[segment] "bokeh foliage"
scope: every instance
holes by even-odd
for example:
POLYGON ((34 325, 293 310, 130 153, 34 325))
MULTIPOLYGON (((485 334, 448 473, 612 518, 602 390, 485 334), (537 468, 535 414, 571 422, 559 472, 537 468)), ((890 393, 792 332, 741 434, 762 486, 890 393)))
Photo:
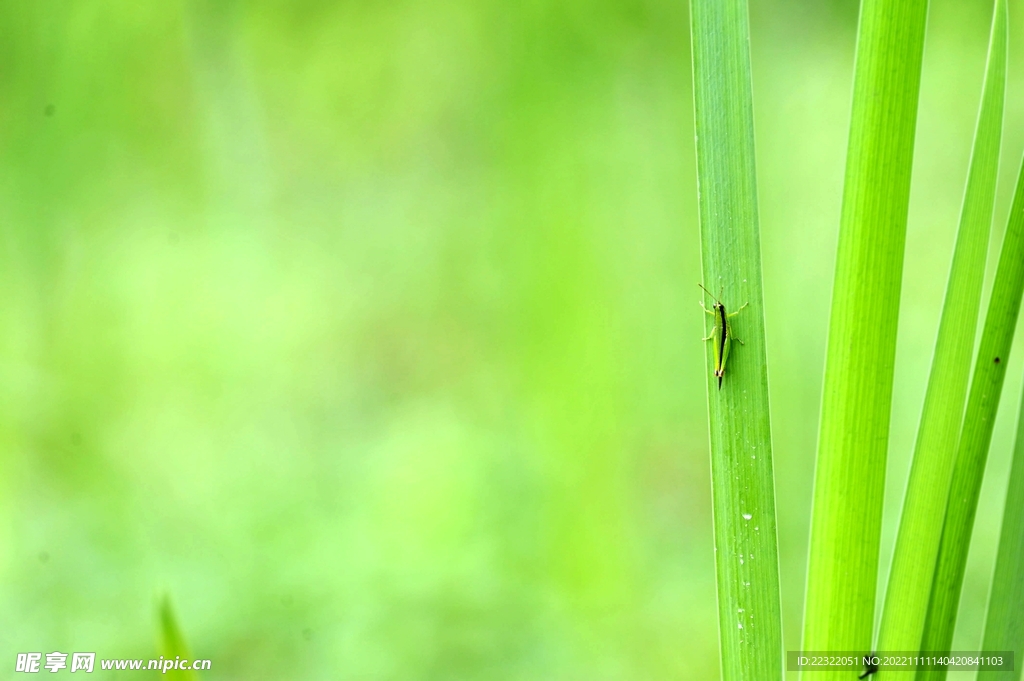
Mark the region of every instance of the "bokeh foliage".
MULTIPOLYGON (((193 654, 213 660, 210 679, 715 679, 718 672, 702 334, 687 9, 685 3, 651 0, 496 3, 485 0, 170 2, 0 2, 0 292, 0 660, 22 651, 96 651, 99 657, 154 657, 153 594, 169 592, 193 654)), ((786 648, 798 647, 817 415, 849 110, 856 4, 789 1, 751 4, 753 81, 786 648)), ((975 122, 990 3, 931 2, 907 246, 882 553, 884 575, 923 394, 975 122)), ((997 423, 957 641, 973 648, 980 635, 1010 444, 1010 418, 997 423)), ((1018 159, 1024 138, 1021 60, 1011 48, 1004 155, 1018 159)), ((995 223, 1004 225, 1010 184, 1001 180, 995 223)), ((1022 353, 1015 353, 1008 375, 1019 376, 1022 353)))

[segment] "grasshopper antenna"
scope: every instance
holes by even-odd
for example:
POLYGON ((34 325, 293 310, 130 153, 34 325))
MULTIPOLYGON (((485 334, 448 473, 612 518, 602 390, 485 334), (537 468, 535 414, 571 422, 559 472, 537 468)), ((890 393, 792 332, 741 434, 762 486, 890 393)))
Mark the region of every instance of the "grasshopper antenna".
POLYGON ((720 300, 708 291, 702 284, 698 284, 699 287, 710 297, 715 301, 720 303, 720 300))

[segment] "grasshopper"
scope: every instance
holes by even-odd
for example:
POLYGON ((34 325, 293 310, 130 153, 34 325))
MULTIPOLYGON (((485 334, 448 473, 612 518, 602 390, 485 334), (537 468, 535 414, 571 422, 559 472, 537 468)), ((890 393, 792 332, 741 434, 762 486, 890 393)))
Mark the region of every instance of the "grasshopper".
POLYGON ((739 314, 749 303, 745 303, 733 313, 727 313, 721 301, 710 293, 704 286, 699 284, 700 288, 715 301, 711 310, 706 309, 702 300, 700 305, 706 313, 714 317, 714 325, 710 335, 702 339, 706 341, 713 341, 714 374, 718 379, 718 385, 720 390, 725 371, 726 363, 729 353, 731 341, 735 340, 743 345, 743 341, 734 337, 729 319, 739 314))

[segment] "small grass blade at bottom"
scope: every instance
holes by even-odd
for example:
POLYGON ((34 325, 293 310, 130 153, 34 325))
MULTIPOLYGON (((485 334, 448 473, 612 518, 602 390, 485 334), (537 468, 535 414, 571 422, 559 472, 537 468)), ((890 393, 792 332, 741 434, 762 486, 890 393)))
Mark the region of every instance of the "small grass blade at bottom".
MULTIPOLYGON (((179 659, 193 662, 190 652, 173 611, 169 595, 165 595, 161 598, 158 608, 158 612, 160 628, 160 649, 162 657, 166 661, 179 659)), ((171 669, 161 673, 163 677, 173 681, 199 681, 198 673, 190 669, 171 669)))

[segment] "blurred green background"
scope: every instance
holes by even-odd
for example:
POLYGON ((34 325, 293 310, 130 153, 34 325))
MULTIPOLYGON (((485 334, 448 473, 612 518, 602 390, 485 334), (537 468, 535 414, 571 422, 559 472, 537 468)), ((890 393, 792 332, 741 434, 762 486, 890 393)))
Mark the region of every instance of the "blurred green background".
MULTIPOLYGON (((0 4, 0 661, 10 671, 17 651, 95 651, 99 657, 156 657, 156 597, 167 589, 196 656, 213 660, 209 679, 512 680, 717 679, 718 657, 702 331, 687 9, 685 0, 538 0, 252 1, 15 0, 0 4)), ((798 649, 821 375, 848 122, 857 4, 851 0, 751 0, 751 22, 762 235, 786 643, 798 649)), ((926 53, 899 343, 882 571, 884 577, 920 409, 956 226, 980 90, 991 2, 933 0, 926 53)), ((1022 366, 1019 342, 993 443, 956 645, 977 648, 1002 504, 1022 366)), ((998 248, 1024 140, 1024 5, 1012 3, 1011 74, 993 252, 998 248)))

